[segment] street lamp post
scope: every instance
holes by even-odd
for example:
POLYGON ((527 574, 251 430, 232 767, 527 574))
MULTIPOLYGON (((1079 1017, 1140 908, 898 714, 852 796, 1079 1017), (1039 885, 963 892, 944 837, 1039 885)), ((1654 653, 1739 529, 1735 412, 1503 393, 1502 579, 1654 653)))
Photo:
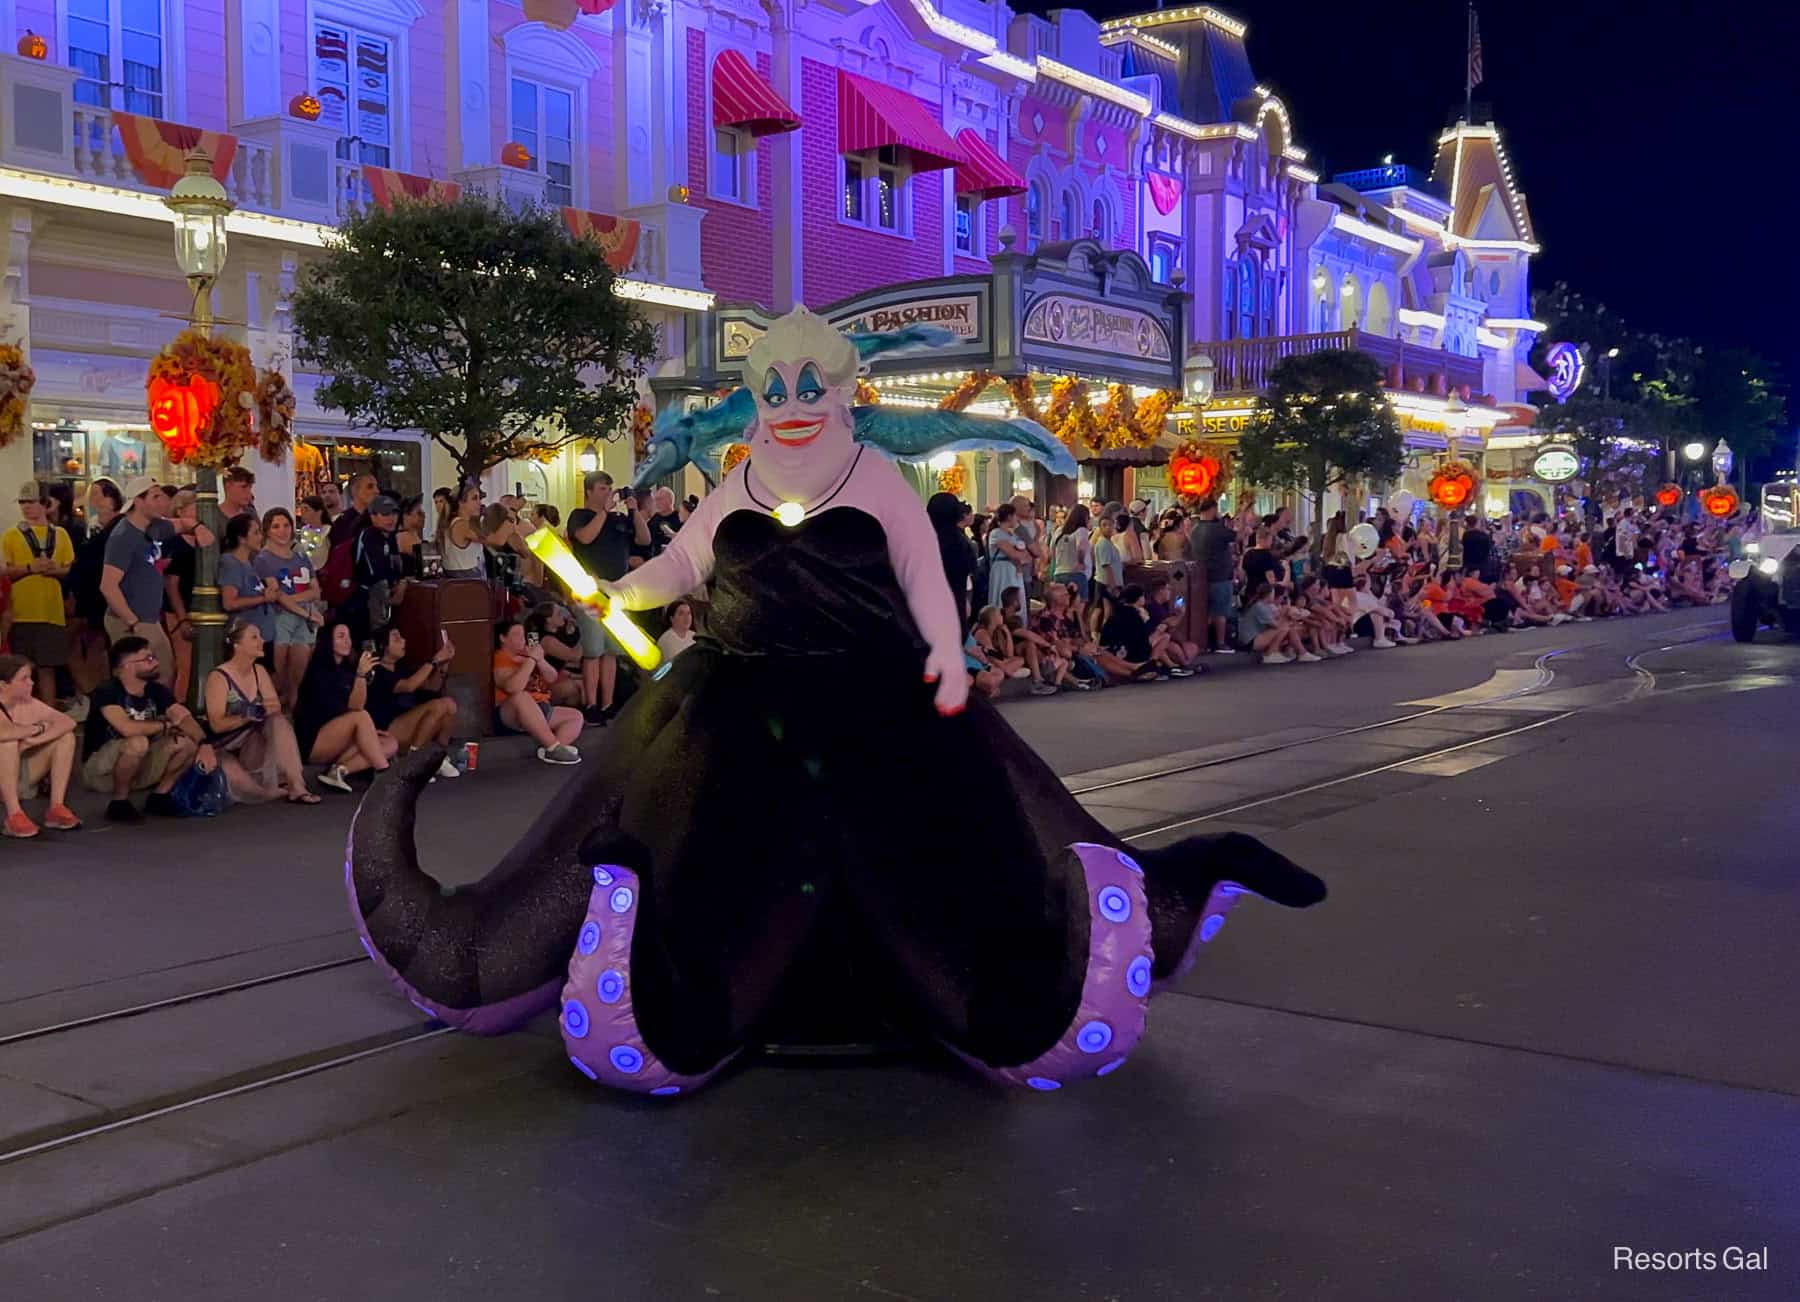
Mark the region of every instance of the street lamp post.
MULTIPOLYGON (((212 326, 211 291, 223 269, 227 251, 226 217, 235 207, 212 173, 212 160, 202 151, 187 157, 186 173, 163 201, 175 216, 174 236, 177 261, 193 292, 190 322, 200 333, 209 333, 212 326)), ((224 618, 218 586, 219 539, 223 524, 218 505, 218 474, 211 466, 198 468, 199 522, 212 539, 203 546, 196 544, 196 572, 193 599, 189 612, 193 630, 192 702, 197 713, 201 707, 207 675, 222 661, 224 618)))

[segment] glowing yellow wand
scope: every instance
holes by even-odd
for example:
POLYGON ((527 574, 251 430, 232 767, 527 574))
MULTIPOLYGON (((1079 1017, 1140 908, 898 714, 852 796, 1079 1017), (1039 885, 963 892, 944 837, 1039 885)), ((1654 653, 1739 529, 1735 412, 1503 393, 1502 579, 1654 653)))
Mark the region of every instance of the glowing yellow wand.
POLYGON ((625 611, 604 599, 593 576, 586 570, 561 537, 549 528, 540 526, 526 538, 527 546, 567 587, 571 594, 584 604, 602 609, 601 623, 635 663, 645 670, 655 670, 662 659, 659 648, 628 616, 625 611))

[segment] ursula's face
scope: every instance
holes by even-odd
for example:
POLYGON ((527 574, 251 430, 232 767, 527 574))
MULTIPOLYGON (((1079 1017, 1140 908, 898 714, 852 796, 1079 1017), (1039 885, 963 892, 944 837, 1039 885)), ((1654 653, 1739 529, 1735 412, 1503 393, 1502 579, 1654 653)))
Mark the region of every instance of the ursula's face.
POLYGON ((752 462, 759 478, 791 500, 810 500, 828 491, 841 477, 855 449, 851 410, 854 382, 832 388, 824 378, 824 368, 814 360, 804 359, 772 364, 752 387, 760 416, 752 443, 752 462))

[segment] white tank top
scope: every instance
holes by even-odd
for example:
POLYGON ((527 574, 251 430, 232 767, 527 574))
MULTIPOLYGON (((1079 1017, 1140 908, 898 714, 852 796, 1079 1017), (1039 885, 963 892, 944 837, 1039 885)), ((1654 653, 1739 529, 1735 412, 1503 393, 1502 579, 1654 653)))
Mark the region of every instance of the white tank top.
POLYGON ((485 573, 485 549, 479 538, 467 545, 459 545, 454 542, 452 531, 446 530, 443 538, 442 549, 444 571, 460 573, 485 573))

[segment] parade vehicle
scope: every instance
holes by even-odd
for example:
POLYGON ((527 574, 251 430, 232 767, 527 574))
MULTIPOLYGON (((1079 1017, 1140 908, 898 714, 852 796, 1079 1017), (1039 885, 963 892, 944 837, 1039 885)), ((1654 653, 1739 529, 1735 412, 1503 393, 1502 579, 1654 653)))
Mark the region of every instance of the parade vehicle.
POLYGON ((1800 524, 1796 518, 1796 507, 1800 505, 1800 485, 1791 480, 1768 484, 1763 490, 1761 516, 1765 529, 1761 538, 1746 545, 1744 557, 1733 562, 1728 572, 1734 581, 1730 606, 1732 634, 1738 643, 1751 642, 1763 626, 1780 626, 1787 634, 1800 636, 1800 524))

